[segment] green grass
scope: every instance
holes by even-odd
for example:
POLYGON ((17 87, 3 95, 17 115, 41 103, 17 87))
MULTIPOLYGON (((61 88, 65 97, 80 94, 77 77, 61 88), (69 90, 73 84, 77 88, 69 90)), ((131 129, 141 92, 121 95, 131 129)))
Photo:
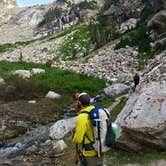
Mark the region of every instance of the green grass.
POLYGON ((137 164, 135 163, 142 165, 140 166, 144 166, 148 165, 146 164, 155 160, 166 159, 166 153, 164 152, 160 153, 158 152, 154 152, 138 153, 131 153, 119 150, 110 150, 110 151, 106 153, 106 157, 108 160, 106 161, 108 161, 107 165, 110 166, 123 166, 130 163, 131 164, 137 164))
POLYGON ((12 51, 17 48, 26 46, 30 44, 39 40, 40 41, 41 40, 43 40, 48 37, 40 37, 42 38, 27 41, 19 41, 13 44, 8 43, 0 45, 0 53, 3 53, 7 51, 12 51))
POLYGON ((37 67, 39 68, 42 67, 40 68, 44 67, 44 65, 31 63, 19 62, 12 62, 4 61, 0 61, 0 74, 5 73, 7 73, 14 70, 23 69, 27 69, 27 70, 32 68, 34 67, 38 68, 37 67))
POLYGON ((122 97, 120 102, 111 112, 112 121, 115 121, 117 116, 121 111, 125 105, 127 100, 127 98, 123 97, 122 97))
POLYGON ((45 93, 50 90, 52 90, 65 96, 70 96, 75 93, 84 91, 88 93, 93 96, 95 95, 105 87, 105 81, 94 77, 81 74, 76 74, 76 73, 64 70, 60 70, 56 68, 52 68, 46 67, 46 65, 30 63, 20 62, 12 62, 14 63, 2 61, 0 63, 0 74, 4 76, 10 84, 14 84, 18 86, 18 84, 21 84, 28 89, 38 89, 44 93, 45 93), (12 77, 7 74, 11 71, 19 69, 27 69, 29 70, 33 68, 43 68, 47 71, 46 72, 41 74, 35 75, 28 79, 24 80, 15 76, 14 77, 12 77))
POLYGON ((97 105, 102 105, 106 107, 109 107, 114 101, 115 103, 115 97, 109 97, 111 98, 107 98, 96 104, 97 105))

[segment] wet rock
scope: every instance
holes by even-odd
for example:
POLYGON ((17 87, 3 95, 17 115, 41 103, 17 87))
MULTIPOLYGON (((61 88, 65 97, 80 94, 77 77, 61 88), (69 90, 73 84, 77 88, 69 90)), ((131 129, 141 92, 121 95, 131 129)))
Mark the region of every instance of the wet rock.
POLYGON ((38 143, 45 142, 49 137, 49 131, 47 126, 42 126, 38 128, 31 131, 27 132, 24 136, 16 138, 13 142, 12 144, 7 144, 3 147, 0 150, 0 159, 1 157, 6 158, 16 158, 14 157, 22 155, 26 152, 27 148, 29 148, 36 144, 36 142, 38 143))

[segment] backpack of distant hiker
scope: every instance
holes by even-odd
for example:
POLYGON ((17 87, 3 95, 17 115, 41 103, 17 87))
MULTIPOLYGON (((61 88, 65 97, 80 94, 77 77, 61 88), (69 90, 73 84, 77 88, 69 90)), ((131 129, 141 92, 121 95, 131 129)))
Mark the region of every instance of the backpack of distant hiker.
MULTIPOLYGON (((98 106, 94 108, 89 112, 85 111, 84 111, 80 113, 85 113, 89 114, 89 116, 92 122, 94 135, 95 141, 96 142, 89 141, 93 143, 93 145, 94 149, 98 152, 98 156, 100 156, 101 153, 104 152, 108 151, 110 148, 115 148, 116 143, 116 139, 118 138, 117 126, 112 124, 110 114, 108 110, 104 107, 98 106), (115 127, 113 130, 113 126, 115 127)), ((86 134, 85 133, 85 137, 86 137, 90 140, 86 134)))

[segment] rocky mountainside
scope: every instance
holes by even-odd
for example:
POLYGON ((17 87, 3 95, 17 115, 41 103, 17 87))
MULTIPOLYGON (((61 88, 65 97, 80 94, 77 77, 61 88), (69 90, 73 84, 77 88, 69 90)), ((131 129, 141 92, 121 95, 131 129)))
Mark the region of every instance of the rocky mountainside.
POLYGON ((4 1, 0 4, 2 7, 0 10, 0 35, 0 44, 9 43, 14 43, 18 41, 23 41, 32 40, 34 37, 34 30, 38 23, 42 20, 45 13, 50 7, 50 5, 43 5, 31 7, 28 7, 20 8, 17 6, 15 1, 4 1))
POLYGON ((17 6, 17 4, 16 0, 1 0, 0 5, 1 7, 12 8, 17 6))
MULTIPOLYGON (((60 7, 65 2, 60 0, 50 5, 43 5, 24 8, 19 8, 15 6, 9 9, 7 7, 0 11, 0 51, 0 61, 6 60, 11 62, 18 61, 41 63, 49 65, 53 69, 55 67, 102 78, 108 80, 108 87, 111 81, 115 85, 123 83, 127 89, 129 98, 115 121, 120 126, 121 135, 118 141, 118 147, 127 151, 132 151, 139 152, 155 150, 160 151, 166 151, 166 142, 165 138, 166 134, 166 53, 166 5, 165 0, 125 0, 103 1, 107 3, 97 16, 93 17, 82 17, 77 12, 72 18, 68 17, 74 13, 65 10, 67 3, 58 18, 51 20, 55 29, 56 27, 54 23, 58 20, 61 26, 57 31, 53 31, 43 38, 34 38, 34 30, 39 22, 44 20, 46 27, 50 25, 47 19, 55 12, 60 11, 53 7, 60 7), (132 88, 133 76, 137 71, 141 78, 140 84, 133 93, 132 88), (16 43, 14 44, 3 45, 4 43, 16 43)), ((34 164, 38 163, 50 165, 55 165, 56 161, 52 156, 55 156, 54 150, 59 146, 60 152, 66 146, 62 140, 50 140, 49 135, 49 126, 45 126, 40 128, 35 136, 36 131, 31 131, 22 137, 14 140, 14 143, 5 145, 0 150, 0 157, 2 157, 2 164, 4 164, 3 157, 7 155, 7 162, 12 166, 12 162, 16 163, 34 164), (8 157, 14 158, 8 162, 8 157), (60 145, 54 145, 59 141, 60 145), (41 156, 45 158, 41 161, 41 156)), ((27 118, 32 119, 34 118, 40 120, 44 114, 44 121, 48 118, 45 114, 50 115, 46 109, 45 104, 42 99, 36 108, 31 105, 34 101, 27 102, 3 104, 2 108, 10 113, 1 115, 2 121, 4 117, 10 120, 14 118, 18 119, 18 123, 29 125, 26 121, 27 118), (41 106, 40 116, 37 116, 38 110, 41 106)), ((13 90, 19 96, 13 87, 8 86, 4 88, 4 80, 0 77, 1 89, 1 97, 6 93, 13 95, 13 90)), ((103 91, 104 94, 112 97, 115 92, 113 87, 110 95, 103 91)), ((66 128, 72 126, 74 129, 74 123, 68 123, 66 128)), ((3 132, 4 125, 3 120, 1 126, 3 132)), ((52 108, 53 103, 47 104, 52 108)), ((33 129, 33 123, 29 126, 33 129)), ((84 8, 83 12, 89 11, 84 8)), ((102 4, 102 0, 97 1, 102 4)))

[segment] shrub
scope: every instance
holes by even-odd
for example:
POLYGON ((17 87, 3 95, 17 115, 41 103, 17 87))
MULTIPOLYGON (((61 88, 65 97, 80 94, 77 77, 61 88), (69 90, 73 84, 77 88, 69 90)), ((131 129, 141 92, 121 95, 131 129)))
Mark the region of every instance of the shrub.
POLYGON ((77 4, 73 5, 70 11, 70 12, 73 11, 74 11, 78 8, 80 9, 78 10, 82 10, 89 9, 93 10, 97 9, 97 5, 95 1, 89 1, 89 2, 86 0, 84 1, 83 1, 77 4))
POLYGON ((47 26, 45 25, 49 26, 50 23, 51 25, 51 22, 55 20, 55 19, 60 17, 62 13, 61 9, 57 8, 59 7, 56 7, 49 9, 44 16, 43 20, 40 22, 39 21, 38 28, 40 27, 47 26))
POLYGON ((140 53, 147 52, 149 49, 150 51, 150 43, 151 41, 149 37, 149 30, 146 25, 141 25, 141 26, 134 30, 128 33, 128 35, 124 35, 121 39, 119 43, 115 46, 115 49, 117 49, 125 47, 126 45, 134 47, 138 47, 138 49, 140 53))
POLYGON ((93 22, 89 25, 90 33, 90 38, 92 42, 95 47, 95 48, 99 48, 108 42, 112 39, 114 39, 118 37, 118 36, 115 32, 116 22, 111 17, 107 17, 102 15, 98 15, 96 23, 93 23, 93 22))
POLYGON ((87 26, 83 26, 75 30, 72 34, 68 36, 64 42, 57 50, 58 54, 63 55, 64 58, 67 59, 76 58, 77 55, 81 53, 82 54, 86 55, 89 51, 91 46, 91 42, 89 36, 89 30, 87 26))
POLYGON ((143 23, 147 21, 149 18, 150 17, 154 14, 154 12, 152 8, 146 7, 142 10, 140 17, 141 18, 141 22, 143 22, 143 23))
POLYGON ((101 10, 102 11, 108 10, 111 5, 117 5, 119 2, 119 0, 104 0, 104 4, 101 10))

